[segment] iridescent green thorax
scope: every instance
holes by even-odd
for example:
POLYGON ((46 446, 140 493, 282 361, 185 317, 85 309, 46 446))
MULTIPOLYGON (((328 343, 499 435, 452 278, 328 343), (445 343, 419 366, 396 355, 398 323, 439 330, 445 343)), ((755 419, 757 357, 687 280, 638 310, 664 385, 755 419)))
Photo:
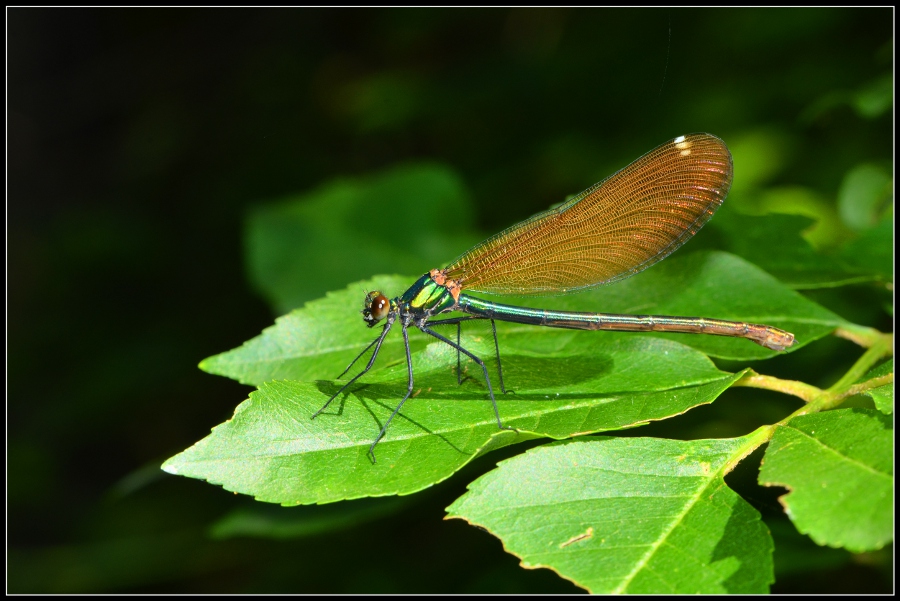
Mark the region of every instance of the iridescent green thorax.
POLYGON ((421 313, 426 312, 430 315, 435 315, 448 309, 455 304, 454 299, 445 287, 435 283, 429 274, 425 274, 410 287, 399 299, 400 306, 406 304, 413 313, 421 313))

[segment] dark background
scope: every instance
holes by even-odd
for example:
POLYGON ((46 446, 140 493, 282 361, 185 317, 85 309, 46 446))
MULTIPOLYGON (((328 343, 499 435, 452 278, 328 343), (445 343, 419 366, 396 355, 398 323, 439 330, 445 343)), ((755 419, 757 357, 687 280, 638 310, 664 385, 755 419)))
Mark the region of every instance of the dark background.
MULTIPOLYGON (((768 183, 804 187, 832 204, 846 170, 862 161, 890 161, 893 130, 890 110, 869 116, 847 99, 893 71, 893 9, 594 9, 536 10, 478 9, 8 9, 8 586, 10 592, 525 592, 578 590, 546 570, 521 570, 496 539, 458 521, 442 522, 443 510, 476 475, 494 466, 493 456, 438 487, 409 499, 393 517, 295 539, 214 538, 211 526, 240 507, 278 519, 292 508, 266 507, 199 481, 165 475, 158 466, 226 420, 251 389, 197 370, 200 359, 237 346, 272 323, 276 313, 248 283, 241 236, 251 208, 319 186, 335 177, 369 174, 418 158, 454 168, 470 191, 479 229, 490 234, 578 191, 664 141, 692 131, 709 131, 727 140, 750 139, 759 132, 790 143, 772 150, 787 166, 768 183)), ((888 591, 884 567, 847 559, 834 569, 783 576, 774 591, 888 591)), ((390 211, 389 200, 371 212, 390 211)))

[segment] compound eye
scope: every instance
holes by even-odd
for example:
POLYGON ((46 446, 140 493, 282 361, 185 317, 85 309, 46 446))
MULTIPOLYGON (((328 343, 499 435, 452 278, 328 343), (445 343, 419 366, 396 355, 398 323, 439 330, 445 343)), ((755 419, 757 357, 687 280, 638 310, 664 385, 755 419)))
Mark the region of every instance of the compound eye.
POLYGON ((378 291, 372 299, 371 306, 371 313, 375 320, 379 321, 387 316, 390 304, 388 299, 378 291))
POLYGON ((364 319, 370 327, 374 326, 377 322, 387 317, 390 310, 390 301, 379 291, 373 291, 367 294, 364 306, 363 313, 364 319))

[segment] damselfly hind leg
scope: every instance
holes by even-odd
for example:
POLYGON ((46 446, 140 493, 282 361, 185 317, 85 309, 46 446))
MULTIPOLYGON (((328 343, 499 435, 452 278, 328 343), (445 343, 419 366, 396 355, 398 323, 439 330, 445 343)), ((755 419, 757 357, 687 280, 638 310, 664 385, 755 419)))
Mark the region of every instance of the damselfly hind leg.
POLYGON ((463 347, 432 330, 423 324, 418 326, 422 331, 432 336, 465 354, 477 363, 482 369, 488 389, 498 426, 502 430, 518 431, 516 428, 504 426, 500 417, 498 408, 489 377, 488 371, 484 362, 478 357, 463 347))
MULTIPOLYGON (((428 326, 457 325, 457 338, 456 345, 450 345, 457 350, 457 367, 458 385, 468 378, 461 378, 461 364, 460 355, 466 351, 459 350, 462 349, 460 339, 460 329, 462 321, 466 321, 476 319, 486 319, 482 317, 470 316, 461 317, 439 320, 427 321, 428 326)), ((505 387, 502 371, 495 321, 491 318, 492 332, 493 338, 495 345, 495 354, 497 361, 501 391, 505 394, 512 391, 508 391, 505 387)), ((464 353, 470 356, 475 356, 468 353, 464 353)))
MULTIPOLYGON (((461 364, 461 353, 457 347, 457 373, 458 385, 462 385, 461 364)), ((461 340, 461 322, 457 322, 457 344, 459 347, 461 340)))
POLYGON ((505 395, 507 392, 504 383, 502 372, 502 367, 500 359, 499 347, 497 338, 496 327, 494 319, 491 319, 492 330, 495 346, 495 350, 498 368, 499 381, 500 381, 501 390, 505 395))

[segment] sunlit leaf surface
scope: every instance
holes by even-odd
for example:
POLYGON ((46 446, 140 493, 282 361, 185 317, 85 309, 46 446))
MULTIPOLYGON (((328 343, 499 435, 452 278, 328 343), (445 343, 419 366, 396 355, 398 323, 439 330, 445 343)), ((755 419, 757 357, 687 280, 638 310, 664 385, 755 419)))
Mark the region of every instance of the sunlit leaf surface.
POLYGON ((710 231, 706 243, 713 242, 751 262, 776 277, 783 283, 794 289, 828 288, 878 279, 871 268, 850 264, 824 254, 814 249, 801 234, 815 225, 814 219, 800 215, 772 214, 761 216, 740 214, 726 203, 707 227, 710 231))
POLYGON ((766 452, 759 478, 760 484, 784 486, 792 491, 780 499, 787 513, 800 532, 807 534, 819 544, 846 548, 855 552, 878 549, 893 539, 893 427, 891 418, 877 411, 858 409, 843 409, 796 417, 784 426, 779 426, 766 452))
POLYGON ((406 390, 405 366, 398 364, 382 370, 367 383, 340 397, 314 421, 311 417, 339 387, 333 382, 268 381, 238 407, 232 419, 216 427, 210 435, 163 465, 168 472, 207 480, 266 501, 290 505, 320 503, 369 496, 411 493, 443 480, 478 455, 495 448, 538 437, 564 438, 578 434, 625 428, 668 417, 713 400, 741 376, 720 372, 703 354, 675 342, 650 338, 628 338, 607 342, 559 331, 555 336, 540 341, 540 348, 555 345, 552 359, 525 344, 510 349, 507 383, 515 392, 500 396, 498 403, 503 423, 519 431, 499 431, 483 381, 469 377, 460 387, 449 367, 455 355, 440 343, 429 344, 415 359, 416 393, 391 424, 384 439, 375 447, 376 464, 368 456, 370 445, 406 390))
POLYGON ((766 593, 772 580, 772 540, 758 513, 723 483, 723 467, 746 442, 742 439, 700 440, 687 442, 655 439, 598 437, 539 447, 500 464, 497 468, 469 485, 469 491, 448 508, 448 517, 465 519, 500 538, 506 550, 520 558, 524 567, 547 567, 594 593, 660 593, 679 594, 766 593))

